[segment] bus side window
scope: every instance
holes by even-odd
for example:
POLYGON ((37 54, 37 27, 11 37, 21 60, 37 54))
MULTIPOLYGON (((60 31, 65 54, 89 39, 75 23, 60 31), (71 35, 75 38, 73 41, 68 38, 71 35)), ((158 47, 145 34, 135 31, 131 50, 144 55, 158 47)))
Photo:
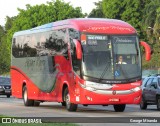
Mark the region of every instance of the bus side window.
POLYGON ((48 38, 45 43, 45 49, 46 47, 49 51, 51 55, 63 55, 67 60, 68 58, 68 45, 66 39, 65 41, 66 34, 65 29, 59 29, 61 30, 56 30, 51 32, 48 38))
POLYGON ((74 45, 73 39, 70 38, 70 47, 71 51, 72 63, 73 69, 79 76, 80 74, 80 60, 77 59, 76 50, 75 43, 74 45))

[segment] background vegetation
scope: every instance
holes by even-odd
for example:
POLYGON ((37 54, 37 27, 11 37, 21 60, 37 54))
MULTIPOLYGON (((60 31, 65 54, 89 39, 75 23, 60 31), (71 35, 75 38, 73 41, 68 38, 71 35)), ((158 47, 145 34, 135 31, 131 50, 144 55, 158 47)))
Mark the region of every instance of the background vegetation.
MULTIPOLYGON (((88 18, 94 17, 99 18, 110 18, 119 19, 127 22, 131 24, 137 31, 139 35, 140 39, 148 42, 152 48, 153 52, 152 59, 150 62, 146 62, 143 57, 143 66, 145 69, 152 68, 158 68, 160 65, 160 59, 159 61, 160 55, 160 0, 102 0, 94 4, 97 6, 92 10, 88 16, 88 18)), ((6 21, 5 26, 0 26, 0 74, 4 73, 9 72, 10 66, 11 42, 14 32, 31 28, 47 23, 70 18, 75 18, 84 17, 87 15, 82 13, 81 7, 77 7, 75 8, 68 3, 66 3, 62 0, 54 0, 48 3, 34 6, 27 4, 25 10, 18 8, 19 14, 15 17, 6 17, 6 21)))

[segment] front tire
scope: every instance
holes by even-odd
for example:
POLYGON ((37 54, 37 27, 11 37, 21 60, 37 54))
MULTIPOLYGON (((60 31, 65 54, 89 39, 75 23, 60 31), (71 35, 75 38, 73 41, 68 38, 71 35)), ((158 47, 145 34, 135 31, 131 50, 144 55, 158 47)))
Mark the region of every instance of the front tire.
POLYGON ((23 88, 23 97, 24 105, 27 106, 33 106, 34 104, 34 100, 32 100, 28 99, 28 95, 27 88, 25 85, 23 88))
POLYGON ((40 106, 40 102, 39 101, 35 101, 34 99, 34 103, 33 106, 40 106))
POLYGON ((70 103, 70 96, 68 88, 67 87, 64 91, 64 98, 66 105, 66 109, 71 112, 72 112, 77 110, 77 106, 79 105, 72 103, 70 103))
POLYGON ((147 104, 144 99, 143 96, 140 103, 140 109, 145 110, 147 109, 147 104))
POLYGON ((7 95, 7 98, 10 98, 10 95, 7 95))
POLYGON ((61 104, 62 106, 66 106, 66 102, 61 102, 61 104))
POLYGON ((123 112, 125 109, 126 105, 124 104, 117 104, 119 105, 114 105, 114 108, 115 112, 123 112))
POLYGON ((160 111, 160 96, 158 96, 157 99, 157 110, 160 111))

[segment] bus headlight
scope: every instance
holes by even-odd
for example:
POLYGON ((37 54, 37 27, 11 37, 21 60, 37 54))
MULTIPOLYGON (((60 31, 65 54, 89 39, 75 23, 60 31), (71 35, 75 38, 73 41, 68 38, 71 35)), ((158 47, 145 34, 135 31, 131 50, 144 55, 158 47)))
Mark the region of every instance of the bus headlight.
POLYGON ((142 90, 141 89, 141 87, 136 87, 131 90, 135 92, 142 90))
POLYGON ((110 84, 106 84, 98 83, 94 82, 86 81, 86 87, 90 87, 93 88, 97 90, 107 90, 112 89, 113 86, 110 84))

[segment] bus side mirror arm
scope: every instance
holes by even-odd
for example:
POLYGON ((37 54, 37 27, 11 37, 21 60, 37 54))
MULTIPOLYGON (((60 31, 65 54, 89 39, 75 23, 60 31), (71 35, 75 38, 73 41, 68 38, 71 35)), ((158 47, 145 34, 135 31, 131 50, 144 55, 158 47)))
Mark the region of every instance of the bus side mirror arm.
POLYGON ((77 40, 75 40, 76 50, 77 59, 81 60, 82 58, 82 48, 80 42, 77 40))
POLYGON ((142 45, 145 49, 145 57, 146 61, 149 61, 151 58, 151 48, 150 47, 146 42, 142 41, 140 43, 141 47, 142 45))

